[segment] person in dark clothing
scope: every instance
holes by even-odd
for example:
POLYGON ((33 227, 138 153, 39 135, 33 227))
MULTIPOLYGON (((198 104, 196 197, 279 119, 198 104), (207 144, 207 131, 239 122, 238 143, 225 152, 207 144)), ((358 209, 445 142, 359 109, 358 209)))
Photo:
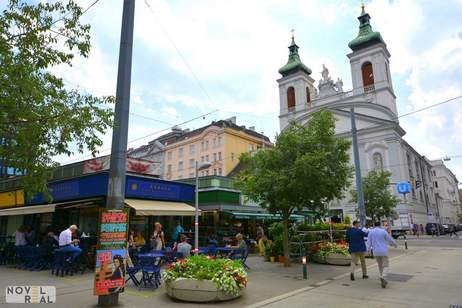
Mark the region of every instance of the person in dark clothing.
POLYGON ((368 235, 360 229, 360 224, 357 220, 353 222, 353 227, 347 230, 346 235, 346 239, 349 245, 349 251, 351 255, 350 276, 350 280, 355 280, 354 273, 357 262, 358 264, 358 259, 361 263, 362 272, 363 276, 363 280, 368 278, 367 273, 367 269, 365 259, 365 254, 367 250, 364 239, 368 235))
POLYGON ((47 252, 51 254, 52 253, 54 249, 59 247, 58 241, 53 231, 49 231, 42 241, 42 245, 40 246, 44 247, 47 252))

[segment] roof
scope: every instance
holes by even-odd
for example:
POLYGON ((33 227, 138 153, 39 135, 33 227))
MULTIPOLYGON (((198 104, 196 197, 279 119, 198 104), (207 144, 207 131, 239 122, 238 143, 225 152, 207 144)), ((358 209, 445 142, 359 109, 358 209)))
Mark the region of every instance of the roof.
POLYGON ((307 66, 303 64, 299 56, 298 51, 299 47, 296 44, 292 35, 292 42, 290 46, 288 47, 290 51, 288 60, 287 64, 282 67, 279 69, 279 73, 284 77, 285 77, 293 73, 300 71, 302 71, 309 75, 312 73, 311 69, 307 67, 307 66))
POLYGON ((353 51, 356 51, 370 46, 379 43, 385 43, 381 36, 380 32, 373 31, 369 21, 370 21, 370 15, 364 11, 364 6, 362 6, 362 12, 358 19, 360 21, 359 32, 356 38, 351 41, 348 45, 353 51))
MULTIPOLYGON (((229 120, 221 120, 217 121, 214 121, 210 124, 194 130, 190 131, 183 131, 183 133, 175 138, 172 143, 175 143, 192 137, 200 134, 208 128, 214 126, 222 128, 230 128, 235 130, 240 131, 257 138, 263 139, 264 141, 271 142, 269 138, 266 136, 253 130, 249 129, 244 126, 240 126, 236 124, 229 120)), ((171 132, 167 134, 162 136, 157 139, 164 139, 164 136, 171 136, 171 132)), ((168 140, 171 141, 172 139, 168 140)))

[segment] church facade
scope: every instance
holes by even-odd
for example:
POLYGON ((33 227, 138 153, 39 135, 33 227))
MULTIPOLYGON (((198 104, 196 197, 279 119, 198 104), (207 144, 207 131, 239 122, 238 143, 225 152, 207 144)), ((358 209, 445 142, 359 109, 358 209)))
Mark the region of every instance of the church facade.
MULTIPOLYGON (((351 127, 350 108, 354 108, 356 120, 361 171, 363 178, 370 170, 379 169, 389 170, 392 174, 391 183, 410 181, 412 190, 405 198, 396 192, 395 185, 391 185, 390 189, 402 200, 396 209, 397 215, 393 221, 394 225, 421 224, 438 221, 437 196, 433 183, 430 161, 420 154, 402 138, 406 133, 400 125, 390 70, 390 55, 385 42, 379 32, 373 31, 370 22, 370 16, 363 8, 359 18, 359 35, 348 44, 352 52, 347 55, 351 64, 352 90, 344 91, 342 79, 332 79, 327 68, 323 65, 322 78, 315 86, 315 80, 310 76, 312 72, 301 60, 298 52, 299 48, 292 37, 288 63, 278 71, 283 76, 278 80, 280 97, 280 110, 279 119, 281 132, 292 122, 305 124, 313 113, 327 107, 336 117, 336 133, 338 137, 351 138, 351 127)), ((344 199, 332 202, 329 206, 333 213, 340 216, 356 217, 357 205, 351 202, 349 190, 345 193, 344 199)), ((352 149, 350 150, 350 157, 353 165, 352 149)))

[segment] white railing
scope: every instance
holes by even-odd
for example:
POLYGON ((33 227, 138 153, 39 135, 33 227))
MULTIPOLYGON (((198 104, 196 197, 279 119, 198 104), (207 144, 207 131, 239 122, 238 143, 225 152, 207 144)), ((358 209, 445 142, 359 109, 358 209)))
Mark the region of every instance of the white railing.
POLYGON ((372 85, 364 86, 364 93, 368 93, 376 91, 375 90, 375 86, 374 84, 370 84, 372 85))

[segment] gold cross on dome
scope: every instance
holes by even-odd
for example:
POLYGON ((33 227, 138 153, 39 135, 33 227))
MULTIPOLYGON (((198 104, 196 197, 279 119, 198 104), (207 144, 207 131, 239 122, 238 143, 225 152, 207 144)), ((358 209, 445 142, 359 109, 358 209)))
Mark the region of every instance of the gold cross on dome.
POLYGON ((293 28, 291 31, 292 39, 294 39, 294 34, 295 30, 293 28))

